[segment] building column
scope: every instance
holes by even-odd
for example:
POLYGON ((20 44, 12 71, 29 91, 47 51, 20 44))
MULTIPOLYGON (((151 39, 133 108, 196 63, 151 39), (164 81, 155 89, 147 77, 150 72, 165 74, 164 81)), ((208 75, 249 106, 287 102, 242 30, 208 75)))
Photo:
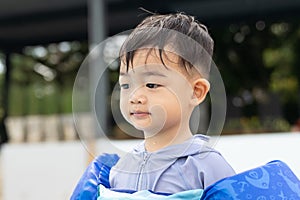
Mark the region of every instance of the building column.
POLYGON ((3 113, 0 119, 0 145, 9 141, 9 137, 5 123, 6 118, 8 117, 9 99, 9 93, 11 74, 11 61, 10 52, 6 52, 5 57, 5 66, 6 66, 4 82, 3 87, 2 98, 3 96, 2 103, 3 113))

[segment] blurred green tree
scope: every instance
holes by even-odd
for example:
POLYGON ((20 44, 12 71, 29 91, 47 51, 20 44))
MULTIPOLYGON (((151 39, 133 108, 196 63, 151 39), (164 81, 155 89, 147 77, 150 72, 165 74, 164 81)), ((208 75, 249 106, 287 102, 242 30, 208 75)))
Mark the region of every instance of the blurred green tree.
MULTIPOLYGON (((286 119, 289 123, 293 123, 299 116, 299 89, 298 84, 300 76, 299 63, 299 35, 300 27, 298 22, 294 21, 279 21, 275 22, 261 21, 252 22, 237 24, 232 24, 229 26, 214 30, 213 36, 215 36, 216 46, 215 61, 221 72, 227 91, 228 96, 231 96, 232 104, 240 110, 240 117, 257 117, 261 120, 265 120, 268 118, 273 118, 275 123, 278 118, 286 119), (274 110, 278 110, 277 114, 274 110), (262 109, 267 107, 269 109, 262 109)), ((284 126, 287 131, 287 126, 284 126)))

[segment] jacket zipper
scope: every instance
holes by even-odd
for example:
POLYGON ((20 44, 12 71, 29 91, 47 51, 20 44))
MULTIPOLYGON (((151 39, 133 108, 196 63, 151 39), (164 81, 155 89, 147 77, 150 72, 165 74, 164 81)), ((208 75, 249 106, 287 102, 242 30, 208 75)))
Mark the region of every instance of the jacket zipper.
POLYGON ((143 190, 142 189, 143 184, 142 186, 143 175, 145 168, 146 163, 149 157, 149 154, 146 152, 142 153, 144 154, 143 157, 143 162, 141 164, 139 171, 137 185, 137 191, 143 190))

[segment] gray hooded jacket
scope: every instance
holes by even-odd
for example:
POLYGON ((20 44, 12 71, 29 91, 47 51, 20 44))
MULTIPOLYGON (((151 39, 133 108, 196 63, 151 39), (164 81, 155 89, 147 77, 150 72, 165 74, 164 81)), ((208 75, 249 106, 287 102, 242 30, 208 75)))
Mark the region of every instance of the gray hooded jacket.
POLYGON ((143 142, 133 149, 133 151, 122 157, 115 166, 111 169, 109 178, 110 184, 112 189, 121 190, 132 190, 136 191, 143 190, 150 190, 155 192, 172 193, 194 189, 203 189, 215 182, 223 178, 234 175, 235 173, 231 166, 227 162, 218 151, 206 146, 207 137, 203 135, 198 134, 183 143, 169 146, 154 152, 147 152, 144 147, 144 142, 143 142))

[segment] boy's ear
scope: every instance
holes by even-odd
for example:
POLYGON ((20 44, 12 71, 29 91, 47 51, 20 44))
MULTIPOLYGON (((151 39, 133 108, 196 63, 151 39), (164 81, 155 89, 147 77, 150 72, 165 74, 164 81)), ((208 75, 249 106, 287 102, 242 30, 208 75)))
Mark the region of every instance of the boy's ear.
POLYGON ((206 79, 200 78, 196 80, 195 79, 193 86, 193 91, 194 89, 192 103, 195 107, 196 106, 203 102, 210 88, 210 84, 206 79))

